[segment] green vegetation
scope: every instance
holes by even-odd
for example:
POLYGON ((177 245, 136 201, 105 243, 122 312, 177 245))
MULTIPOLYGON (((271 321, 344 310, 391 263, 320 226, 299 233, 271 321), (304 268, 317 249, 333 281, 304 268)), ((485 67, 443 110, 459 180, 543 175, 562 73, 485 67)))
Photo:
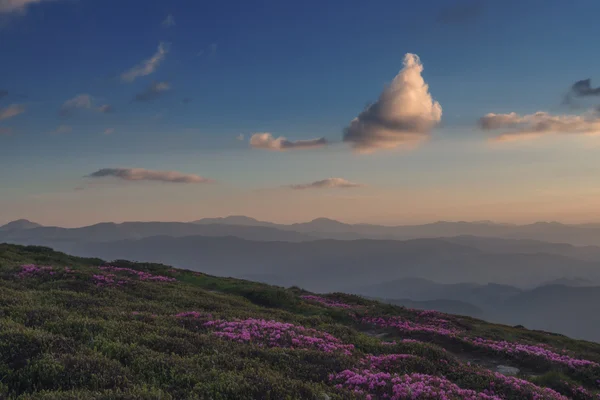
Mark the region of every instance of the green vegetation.
POLYGON ((495 379, 495 395, 502 399, 597 399, 600 379, 600 345, 521 328, 490 324, 471 318, 412 310, 339 293, 313 300, 300 288, 282 288, 231 278, 220 278, 158 264, 113 261, 110 269, 97 268, 108 265, 101 260, 73 257, 41 247, 0 244, 0 399, 345 399, 378 398, 388 385, 374 391, 345 384, 341 372, 365 369, 393 374, 425 374, 446 378, 462 389, 484 393, 495 379), (477 337, 551 349, 554 353, 570 357, 567 361, 525 352, 510 354, 473 344, 477 337), (521 371, 520 378, 533 383, 514 383, 489 372, 490 363, 517 366, 521 371), (379 324, 367 323, 366 316, 383 320, 379 324), (53 267, 23 269, 25 264, 53 267), (386 355, 404 355, 390 363, 386 355))

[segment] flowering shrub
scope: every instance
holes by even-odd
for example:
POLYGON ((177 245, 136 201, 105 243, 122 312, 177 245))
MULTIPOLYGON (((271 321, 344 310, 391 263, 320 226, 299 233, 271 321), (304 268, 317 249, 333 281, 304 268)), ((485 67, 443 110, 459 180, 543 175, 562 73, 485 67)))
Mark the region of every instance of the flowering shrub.
POLYGON ((313 329, 282 322, 250 318, 245 320, 226 321, 220 320, 210 320, 203 325, 213 330, 214 335, 222 338, 239 342, 256 342, 259 346, 293 348, 300 349, 313 349, 329 353, 339 352, 346 355, 351 355, 354 345, 350 344, 344 344, 338 339, 327 333, 313 329))
POLYGON ((350 309, 354 307, 352 306, 344 303, 314 295, 305 295, 300 297, 305 300, 319 303, 322 305, 329 307, 337 308, 350 309))
POLYGON ((338 388, 346 388, 358 393, 366 394, 366 399, 387 398, 391 400, 412 399, 474 400, 503 400, 502 398, 494 395, 490 392, 479 393, 475 391, 461 388, 455 384, 444 378, 425 374, 409 374, 401 375, 369 370, 346 370, 336 374, 332 374, 329 379, 334 382, 338 388))
POLYGON ((39 266, 32 264, 28 264, 20 266, 21 270, 17 276, 20 278, 24 278, 31 277, 37 275, 41 275, 47 273, 50 275, 55 275, 55 272, 52 266, 39 266))
POLYGON ((575 369, 583 367, 600 367, 600 364, 595 362, 583 359, 576 359, 564 354, 562 355, 554 352, 541 345, 532 345, 508 342, 506 341, 497 341, 480 338, 464 338, 463 340, 476 346, 492 350, 496 352, 512 355, 524 354, 527 355, 542 358, 551 362, 565 365, 571 368, 575 369))
POLYGON ((173 282, 177 280, 174 278, 158 275, 154 275, 150 273, 136 270, 130 268, 109 266, 102 266, 98 268, 103 271, 118 272, 125 272, 129 274, 137 276, 139 280, 144 281, 173 282))
POLYGON ((126 284, 128 282, 125 280, 120 280, 116 278, 116 275, 112 274, 100 275, 102 274, 96 274, 92 276, 92 280, 96 285, 100 287, 105 286, 122 286, 126 284))
POLYGON ((361 323, 374 325, 380 327, 393 327, 405 332, 419 332, 432 333, 447 336, 455 336, 462 332, 460 329, 454 328, 448 320, 437 318, 427 319, 426 321, 422 322, 411 321, 399 316, 385 317, 369 317, 367 316, 362 318, 361 323))

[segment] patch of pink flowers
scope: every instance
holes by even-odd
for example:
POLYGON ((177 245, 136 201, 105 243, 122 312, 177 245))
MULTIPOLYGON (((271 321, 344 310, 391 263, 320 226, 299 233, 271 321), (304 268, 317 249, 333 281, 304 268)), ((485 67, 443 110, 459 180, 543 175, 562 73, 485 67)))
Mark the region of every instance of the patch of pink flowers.
POLYGON ((490 349, 497 352, 512 355, 524 354, 531 356, 535 356, 546 359, 554 363, 566 365, 574 369, 582 367, 600 367, 600 364, 589 360, 573 358, 567 355, 555 353, 547 348, 540 345, 533 345, 514 343, 503 341, 497 341, 480 338, 462 338, 467 342, 479 347, 490 349))
POLYGON ((322 305, 329 307, 337 308, 350 309, 354 307, 352 306, 342 302, 340 302, 322 297, 313 295, 303 295, 305 296, 301 296, 301 298, 308 301, 320 303, 322 305))
POLYGON ((397 316, 387 317, 366 317, 362 318, 361 323, 365 324, 369 324, 384 328, 393 327, 405 332, 418 332, 433 333, 448 336, 455 336, 462 332, 462 331, 453 327, 449 321, 443 319, 435 318, 422 322, 417 322, 406 320, 405 318, 397 316))
POLYGON ((391 400, 418 399, 463 400, 503 400, 491 392, 479 393, 475 391, 462 388, 442 377, 416 373, 401 375, 378 371, 364 370, 346 370, 336 374, 330 375, 330 381, 337 382, 336 387, 349 389, 357 393, 366 395, 366 399, 371 400, 382 398, 386 398, 391 400))
POLYGON ((338 352, 350 356, 355 346, 351 344, 345 344, 330 334, 310 328, 307 328, 289 323, 250 318, 245 320, 226 321, 222 320, 214 320, 204 323, 204 326, 214 330, 214 334, 218 337, 243 343, 251 342, 256 343, 260 346, 299 349, 312 349, 321 351, 327 353, 333 353, 338 352))
POLYGON ((175 317, 180 318, 199 318, 206 317, 210 318, 211 316, 210 314, 206 314, 195 311, 191 311, 187 312, 182 312, 175 315, 175 317))
POLYGON ((92 276, 92 280, 96 285, 101 287, 104 286, 122 286, 126 284, 128 282, 125 280, 121 280, 117 279, 116 275, 112 274, 100 275, 102 274, 96 274, 92 276))
POLYGON ((158 275, 154 275, 150 273, 136 270, 129 268, 109 266, 102 266, 98 268, 103 271, 118 272, 123 272, 131 274, 136 276, 142 281, 148 281, 169 282, 173 282, 177 280, 174 278, 158 275))
POLYGON ((52 266, 39 266, 30 264, 20 266, 21 270, 17 276, 20 278, 25 278, 44 274, 55 275, 56 272, 54 271, 52 266))

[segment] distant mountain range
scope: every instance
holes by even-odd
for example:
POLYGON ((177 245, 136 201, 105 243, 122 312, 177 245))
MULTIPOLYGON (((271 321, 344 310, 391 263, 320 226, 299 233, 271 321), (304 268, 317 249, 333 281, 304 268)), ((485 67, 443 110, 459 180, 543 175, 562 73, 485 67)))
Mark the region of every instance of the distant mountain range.
POLYGON ((591 248, 573 250, 576 258, 600 259, 600 237, 600 224, 567 225, 554 222, 542 222, 526 225, 499 224, 488 221, 470 222, 446 222, 442 221, 423 225, 387 226, 364 224, 348 224, 325 218, 319 218, 306 223, 278 224, 258 220, 245 216, 231 216, 220 218, 207 218, 191 222, 145 222, 103 223, 77 228, 42 227, 38 224, 25 220, 15 221, 0 227, 0 241, 37 239, 68 240, 75 238, 91 241, 105 241, 127 239, 138 239, 159 235, 178 237, 194 235, 215 236, 232 236, 255 240, 306 241, 322 239, 350 240, 363 239, 404 240, 423 238, 453 238, 454 242, 466 244, 486 250, 502 252, 549 252, 566 255, 568 245, 585 246, 595 246, 591 248), (560 243, 559 250, 552 249, 555 243, 560 243), (480 238, 495 239, 483 242, 480 238), (513 240, 525 240, 520 243, 513 240))
POLYGON ((539 238, 569 239, 573 242, 596 243, 592 238, 600 238, 600 225, 565 225, 554 223, 543 223, 520 226, 489 223, 444 222, 415 226, 393 227, 360 224, 351 225, 324 218, 305 223, 286 225, 264 222, 241 216, 224 217, 188 222, 148 222, 104 223, 78 228, 44 227, 26 220, 19 220, 0 227, 0 242, 42 245, 81 256, 92 256, 110 260, 123 259, 163 263, 222 276, 232 276, 284 286, 299 286, 316 292, 345 291, 412 307, 469 315, 494 321, 565 333, 577 337, 600 340, 600 321, 594 310, 600 299, 600 247, 545 242, 539 238))
POLYGON ((493 284, 481 285, 471 283, 449 284, 440 284, 427 279, 405 278, 370 286, 356 287, 348 292, 375 298, 393 304, 422 309, 430 309, 481 318, 494 322, 515 325, 519 324, 529 328, 563 333, 570 336, 589 340, 600 341, 600 321, 596 310, 600 301, 600 286, 581 287, 581 280, 570 280, 571 286, 567 284, 548 284, 528 290, 510 286, 493 284))

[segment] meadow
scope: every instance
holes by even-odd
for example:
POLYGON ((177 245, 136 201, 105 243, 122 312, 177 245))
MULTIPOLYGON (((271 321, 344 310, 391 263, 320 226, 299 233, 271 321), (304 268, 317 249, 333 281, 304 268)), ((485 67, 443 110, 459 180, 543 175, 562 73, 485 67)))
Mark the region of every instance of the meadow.
POLYGON ((342 293, 314 294, 297 287, 285 288, 175 268, 165 265, 73 257, 44 247, 0 244, 0 400, 116 399, 422 399, 600 399, 600 345, 547 332, 487 323, 473 318, 393 306, 342 293), (519 369, 515 377, 498 372, 502 365, 519 369))

